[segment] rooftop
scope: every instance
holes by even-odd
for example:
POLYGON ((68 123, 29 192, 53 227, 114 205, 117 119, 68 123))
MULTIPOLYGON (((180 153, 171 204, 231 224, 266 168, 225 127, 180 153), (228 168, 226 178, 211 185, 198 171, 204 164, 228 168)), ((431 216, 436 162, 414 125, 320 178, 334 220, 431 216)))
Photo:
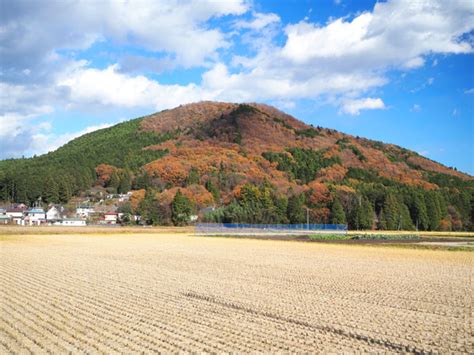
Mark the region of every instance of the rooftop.
POLYGON ((9 208, 6 211, 8 214, 9 212, 12 213, 14 212, 19 213, 17 212, 22 213, 24 210, 20 208, 9 208))
POLYGON ((45 211, 41 208, 33 208, 31 209, 30 209, 26 212, 31 213, 45 213, 45 211))

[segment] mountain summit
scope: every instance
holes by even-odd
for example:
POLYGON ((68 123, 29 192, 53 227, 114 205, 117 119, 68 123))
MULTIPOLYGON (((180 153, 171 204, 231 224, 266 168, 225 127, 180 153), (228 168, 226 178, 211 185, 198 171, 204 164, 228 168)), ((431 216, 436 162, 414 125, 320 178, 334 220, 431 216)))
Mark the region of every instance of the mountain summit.
POLYGON ((344 179, 351 168, 369 170, 376 175, 399 183, 431 189, 436 189, 437 185, 428 178, 429 174, 444 174, 466 180, 473 179, 468 175, 454 170, 421 156, 417 153, 398 146, 344 134, 334 130, 310 126, 275 108, 264 104, 235 104, 215 102, 201 102, 182 106, 145 117, 140 124, 143 131, 150 132, 174 134, 173 138, 159 145, 146 147, 151 150, 167 149, 170 153, 162 159, 145 166, 150 174, 162 177, 163 172, 159 169, 168 165, 179 165, 182 169, 173 171, 186 175, 193 166, 203 173, 210 167, 204 162, 209 161, 218 163, 225 160, 230 165, 234 164, 236 172, 242 173, 252 180, 264 177, 270 180, 277 178, 284 180, 290 185, 314 180, 333 182, 339 182, 344 179), (276 161, 282 157, 287 157, 291 160, 291 149, 318 151, 323 159, 332 161, 322 168, 314 171, 314 176, 307 176, 303 179, 291 179, 291 176, 281 176, 276 161), (228 159, 229 154, 236 157, 234 162, 228 159), (236 166, 240 163, 247 166, 236 166))
POLYGON ((126 122, 79 137, 53 152, 35 158, 0 161, 0 198, 7 201, 30 202, 40 197, 47 202, 64 202, 89 190, 94 186, 101 186, 113 192, 139 191, 152 191, 160 205, 169 204, 179 189, 191 200, 197 210, 210 206, 228 206, 241 198, 243 188, 248 192, 251 185, 285 199, 302 195, 300 203, 311 210, 313 220, 322 223, 332 221, 331 209, 336 199, 341 202, 345 214, 349 215, 366 201, 371 215, 367 228, 379 223, 386 202, 395 194, 395 214, 410 216, 406 228, 422 225, 426 229, 444 228, 468 228, 471 224, 471 202, 474 181, 472 177, 426 158, 414 152, 395 145, 349 135, 330 129, 308 125, 271 106, 254 103, 241 104, 218 102, 200 102, 182 106, 126 122), (439 214, 432 226, 426 222, 430 207, 434 203, 439 214), (424 207, 417 206, 422 200, 424 207))

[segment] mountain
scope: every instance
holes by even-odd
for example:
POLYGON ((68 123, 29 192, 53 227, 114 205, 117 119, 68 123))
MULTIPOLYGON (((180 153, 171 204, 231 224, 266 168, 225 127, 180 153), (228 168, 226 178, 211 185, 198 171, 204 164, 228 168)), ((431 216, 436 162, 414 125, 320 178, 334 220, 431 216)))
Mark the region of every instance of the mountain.
MULTIPOLYGON (((323 222, 337 221, 341 205, 344 218, 353 227, 405 228, 438 229, 467 229, 472 227, 474 179, 468 175, 442 165, 401 147, 346 134, 330 129, 310 126, 268 105, 252 103, 242 104, 215 102, 201 102, 181 106, 90 133, 73 140, 57 150, 38 157, 0 161, 0 199, 19 202, 32 202, 40 196, 48 202, 64 202, 96 185, 120 192, 136 189, 136 201, 131 208, 136 211, 147 190, 149 198, 156 200, 156 206, 169 206, 179 188, 196 209, 213 205, 222 206, 206 218, 219 221, 286 222, 299 222, 302 214, 289 218, 287 205, 295 202, 294 209, 310 208, 312 221, 323 222), (251 209, 246 203, 255 205, 251 209)), ((169 223, 168 211, 163 211, 164 221, 169 223)))

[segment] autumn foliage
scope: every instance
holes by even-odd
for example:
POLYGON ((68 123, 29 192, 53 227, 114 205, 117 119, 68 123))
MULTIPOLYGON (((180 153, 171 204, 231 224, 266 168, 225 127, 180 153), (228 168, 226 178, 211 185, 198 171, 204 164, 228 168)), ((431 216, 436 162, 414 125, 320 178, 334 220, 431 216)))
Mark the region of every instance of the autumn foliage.
POLYGON ((131 208, 135 211, 136 211, 140 203, 145 197, 145 193, 146 193, 145 189, 139 189, 141 190, 137 190, 133 191, 131 196, 130 199, 131 208))
POLYGON ((119 170, 114 166, 106 164, 101 164, 97 166, 95 170, 97 175, 97 181, 101 186, 105 186, 109 183, 111 179, 113 174, 119 170))

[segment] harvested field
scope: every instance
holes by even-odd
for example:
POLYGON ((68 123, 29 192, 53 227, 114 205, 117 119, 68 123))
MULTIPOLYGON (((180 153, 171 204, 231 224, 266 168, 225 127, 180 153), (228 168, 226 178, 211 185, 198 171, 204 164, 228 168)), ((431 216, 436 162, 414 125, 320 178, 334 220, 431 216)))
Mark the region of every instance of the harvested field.
POLYGON ((388 248, 374 248, 362 246, 244 239, 210 238, 168 234, 90 235, 11 235, 0 237, 0 353, 52 352, 131 353, 159 351, 250 352, 316 352, 473 352, 472 333, 472 276, 474 263, 472 253, 388 248))

